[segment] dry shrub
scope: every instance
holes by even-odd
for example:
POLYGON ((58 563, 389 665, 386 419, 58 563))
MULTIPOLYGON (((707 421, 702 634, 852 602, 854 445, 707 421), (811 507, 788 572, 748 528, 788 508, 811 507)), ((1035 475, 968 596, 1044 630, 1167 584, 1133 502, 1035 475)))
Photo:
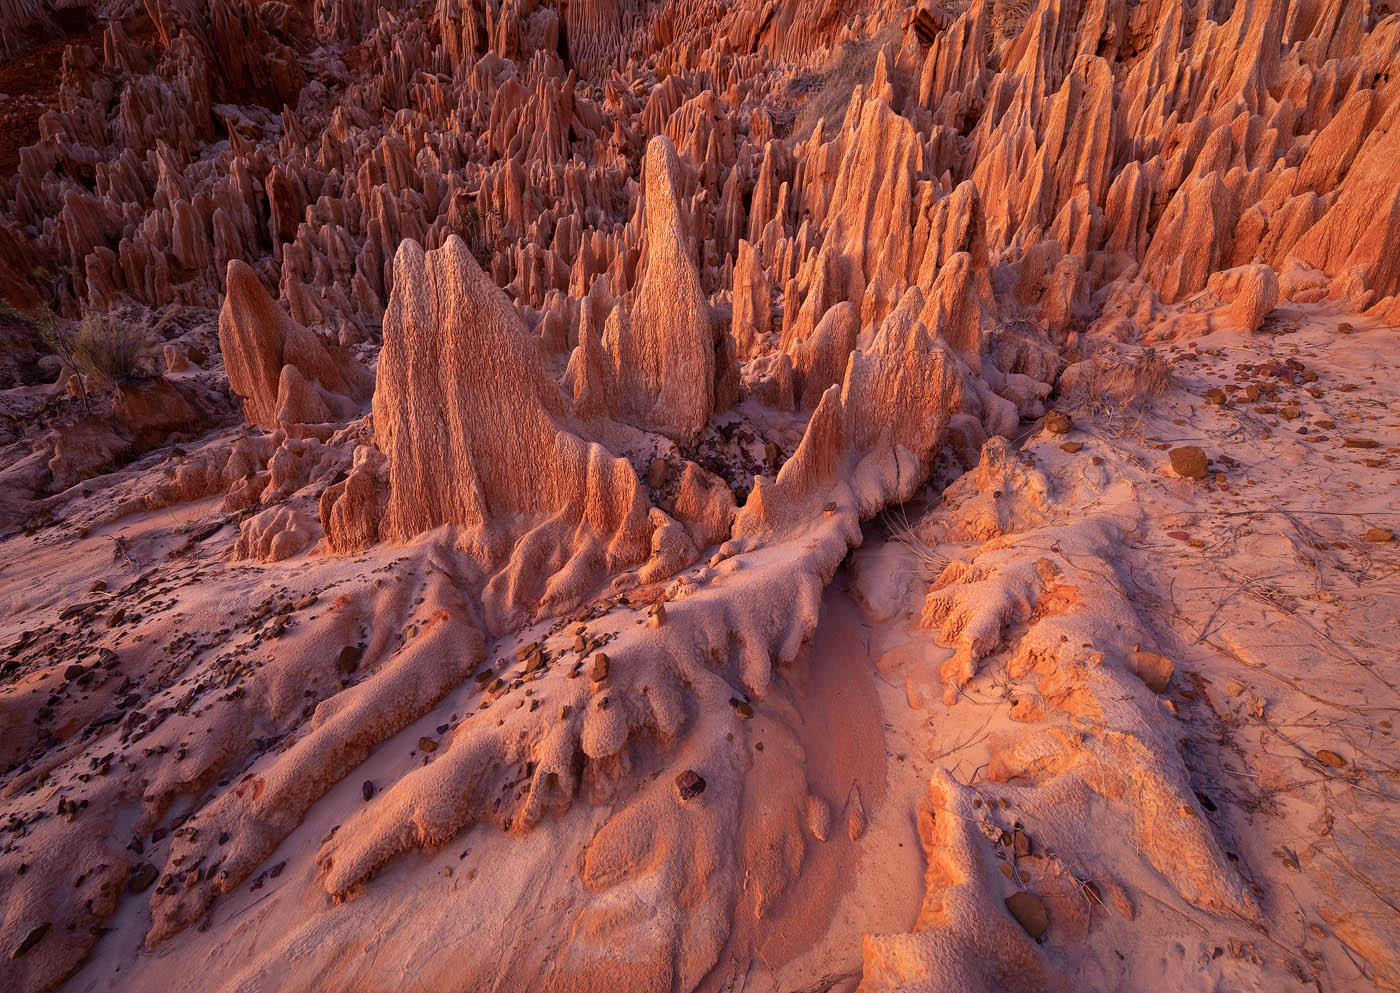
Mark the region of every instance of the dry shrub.
POLYGON ((76 325, 68 328, 60 327, 51 314, 40 315, 39 322, 41 336, 65 365, 105 389, 117 389, 144 377, 143 359, 159 334, 173 319, 174 311, 173 307, 157 317, 151 313, 125 314, 112 310, 87 310, 76 325))
POLYGON ((1036 4, 1033 0, 994 0, 992 16, 992 44, 998 48, 1020 35, 1029 16, 1036 4))
POLYGON ((848 109, 854 89, 859 84, 868 84, 873 80, 876 62, 880 51, 888 43, 899 38, 900 31, 898 23, 888 26, 878 34, 860 40, 848 39, 839 44, 819 74, 809 74, 794 81, 794 90, 808 93, 793 124, 792 135, 798 142, 808 139, 820 120, 823 129, 822 140, 831 140, 840 126, 848 109))
POLYGON ((1124 419, 1131 421, 1141 417, 1172 386, 1173 374, 1167 360, 1153 350, 1115 343, 1091 358, 1068 367, 1061 375, 1059 385, 1061 400, 1057 407, 1073 414, 1103 418, 1110 428, 1124 419))
POLYGON ((501 224, 500 213, 492 206, 484 219, 476 204, 469 204, 463 212, 464 226, 463 237, 471 253, 483 271, 490 274, 495 253, 500 239, 493 236, 493 232, 499 231, 501 224))

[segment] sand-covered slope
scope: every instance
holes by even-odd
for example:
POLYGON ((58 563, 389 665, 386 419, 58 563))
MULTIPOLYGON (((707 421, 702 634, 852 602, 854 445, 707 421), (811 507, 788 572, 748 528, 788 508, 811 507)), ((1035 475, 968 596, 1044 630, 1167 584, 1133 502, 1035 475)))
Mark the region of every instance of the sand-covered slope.
POLYGON ((0 85, 47 58, 57 88, 24 87, 44 112, 0 136, 0 988, 10 990, 841 990, 1400 989, 1400 758, 1392 730, 1400 705, 1400 393, 1400 16, 1381 0, 977 0, 939 4, 604 2, 101 0, 51 18, 11 4, 0 85))

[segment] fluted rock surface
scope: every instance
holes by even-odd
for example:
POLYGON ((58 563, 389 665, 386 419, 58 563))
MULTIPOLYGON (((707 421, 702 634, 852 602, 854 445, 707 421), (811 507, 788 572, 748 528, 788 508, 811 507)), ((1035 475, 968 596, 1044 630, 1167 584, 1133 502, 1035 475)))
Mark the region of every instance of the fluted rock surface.
POLYGON ((487 597, 501 611, 534 611, 578 600, 608 575, 647 559, 651 531, 640 483, 630 464, 568 430, 568 405, 557 385, 544 371, 536 342, 458 237, 427 253, 412 241, 402 243, 395 258, 396 282, 385 317, 385 336, 373 401, 374 444, 385 457, 383 515, 378 521, 331 521, 342 546, 354 546, 345 531, 367 532, 376 524, 380 539, 404 542, 443 524, 459 529, 461 543, 493 576, 487 597))
POLYGON ((679 442, 694 443, 713 412, 716 371, 714 322, 696 270, 690 235, 681 216, 679 162, 670 139, 659 135, 648 143, 644 170, 647 266, 626 319, 609 324, 602 343, 611 361, 612 407, 621 418, 657 430, 679 442))
POLYGON ((0 812, 0 989, 361 989, 407 974, 422 990, 816 988, 861 969, 863 990, 1085 987, 1400 988, 1387 842, 1391 600, 1394 325, 1400 318, 1400 18, 1393 0, 792 0, 490 0, 63 0, 0 10, 0 812), (44 342, 128 307, 176 315, 110 375, 44 342), (928 790, 892 770, 917 753, 934 768, 928 790), (1257 939, 1263 916, 1302 922, 1284 943, 1257 939), (1283 760, 1266 737, 1282 726, 1301 744, 1283 760), (1160 445, 1191 441, 1189 475, 1160 445))
POLYGON ((315 334, 291 319, 268 294, 249 265, 239 260, 230 261, 227 274, 227 292, 219 320, 219 341, 231 390, 243 399, 245 415, 249 422, 271 430, 281 425, 345 420, 357 415, 375 387, 373 376, 352 357, 325 343, 315 334))

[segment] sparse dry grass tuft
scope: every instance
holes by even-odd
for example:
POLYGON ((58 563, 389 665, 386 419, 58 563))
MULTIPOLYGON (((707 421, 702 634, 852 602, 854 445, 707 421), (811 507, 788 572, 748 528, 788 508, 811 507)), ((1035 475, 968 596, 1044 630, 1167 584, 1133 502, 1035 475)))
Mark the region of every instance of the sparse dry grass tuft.
POLYGON ((158 315, 148 311, 140 313, 120 313, 115 310, 88 310, 73 327, 61 327, 51 313, 40 314, 36 320, 43 340, 69 369, 104 389, 117 389, 142 378, 145 373, 143 362, 149 349, 173 318, 175 311, 173 307, 158 315))
POLYGON ((933 549, 918 533, 913 523, 911 523, 903 505, 887 507, 881 517, 891 537, 905 547, 921 565, 923 581, 929 582, 941 572, 947 564, 948 560, 933 549))
POLYGON ((846 114, 856 85, 871 83, 879 53, 885 44, 899 37, 899 24, 893 24, 878 34, 864 39, 843 41, 837 46, 823 70, 815 77, 810 75, 799 80, 796 85, 810 92, 797 115, 792 128, 792 137, 798 141, 806 140, 820 123, 822 127, 822 140, 831 140, 846 114))
POLYGON ((1138 425, 1156 400, 1166 394, 1173 384, 1174 375, 1167 361, 1152 349, 1130 352, 1113 349, 1070 367, 1061 378, 1061 408, 1074 415, 1098 418, 1112 431, 1129 432, 1138 425))
POLYGON ((484 218, 476 205, 472 204, 466 208, 464 215, 466 224, 466 229, 463 234, 469 250, 484 272, 490 273, 499 240, 493 233, 500 230, 501 220, 499 213, 492 207, 484 218))

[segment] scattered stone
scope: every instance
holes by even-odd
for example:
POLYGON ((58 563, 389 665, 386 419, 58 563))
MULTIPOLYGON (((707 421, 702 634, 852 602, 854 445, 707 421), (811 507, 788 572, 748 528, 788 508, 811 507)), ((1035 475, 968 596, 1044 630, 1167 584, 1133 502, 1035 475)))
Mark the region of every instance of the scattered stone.
POLYGON ((665 625, 667 621, 667 614, 664 602, 658 601, 650 607, 649 614, 650 623, 652 627, 660 627, 665 625))
POLYGON ((73 681, 78 679, 87 673, 87 668, 81 664, 75 663, 67 666, 64 672, 64 680, 73 681))
POLYGON ((1005 899, 1004 904, 1013 917, 1028 935, 1037 941, 1045 935, 1049 926, 1049 917, 1048 912, 1041 900, 1027 891, 1018 891, 1005 899))
POLYGON ((1169 451, 1169 457, 1172 468, 1177 475, 1186 478, 1201 480, 1206 478, 1208 473, 1208 460, 1204 451, 1198 446, 1183 446, 1174 448, 1169 451))
POLYGON ((143 892, 151 886, 159 876, 159 872, 153 864, 143 863, 128 879, 127 888, 129 893, 136 894, 143 892))
POLYGON ((1085 443, 1076 441, 1077 442, 1068 442, 1061 444, 1060 448, 1067 453, 1072 454, 1076 454, 1083 449, 1085 443))
POLYGON ((1045 430, 1053 434, 1064 435, 1069 433, 1074 427, 1074 423, 1070 416, 1059 411, 1051 411, 1045 415, 1044 424, 1045 430))
POLYGON ((1133 657, 1134 672, 1150 690, 1157 694, 1165 693, 1175 668, 1174 663, 1163 656, 1148 652, 1136 651, 1133 657))
POLYGON ((433 739, 424 735, 418 741, 418 749, 425 753, 434 753, 438 747, 437 742, 433 739))
POLYGON ((651 460, 647 473, 647 485, 654 490, 659 490, 664 487, 668 476, 669 466, 665 459, 657 457, 651 460))
POLYGON ((1373 439, 1362 437, 1344 437, 1344 447, 1351 449, 1374 449, 1380 447, 1380 443, 1373 439))
POLYGON ((1394 533, 1390 530, 1378 527, 1370 527, 1365 534, 1365 541, 1372 544, 1383 544, 1391 542, 1395 539, 1394 533))
POLYGON ((1013 852, 1017 858, 1021 858, 1030 856, 1032 852, 1032 843, 1028 834, 1020 828, 1016 828, 1013 834, 1013 852))
POLYGON ((1351 334, 1354 332, 1354 328, 1352 324, 1348 322, 1339 322, 1337 326, 1337 332, 1341 334, 1351 334))
POLYGON ((809 794, 807 800, 807 816, 809 829, 814 837, 818 840, 824 842, 830 838, 831 830, 831 809, 824 799, 814 794, 809 794))
POLYGON ((336 665, 338 670, 346 676, 355 672, 364 654, 365 646, 361 645, 350 645, 343 647, 337 658, 336 665))
POLYGON ((737 698, 731 698, 729 701, 730 705, 741 718, 748 719, 752 718, 754 713, 751 705, 744 701, 737 698))
POLYGON ((12 951, 10 955, 11 960, 17 960, 35 947, 45 937, 51 926, 50 922, 45 922, 32 929, 26 936, 12 951))
POLYGON ((367 802, 371 800, 375 793, 375 786, 373 782, 369 780, 365 780, 362 784, 361 789, 363 801, 367 802))
POLYGON ((606 653, 600 652, 595 655, 591 676, 592 681, 596 683, 606 680, 609 674, 610 668, 610 661, 609 657, 606 653))
POLYGON ((848 836, 851 841, 858 841, 867 830, 868 822, 859 790, 857 786, 852 786, 848 799, 848 836))
POLYGON ((1333 768, 1342 768, 1346 766, 1346 760, 1337 752, 1326 749, 1322 749, 1315 752, 1315 757, 1321 762, 1333 768))
POLYGON ((706 782, 695 770, 687 769, 676 777, 675 783, 681 801, 688 801, 702 794, 706 787, 706 782))

